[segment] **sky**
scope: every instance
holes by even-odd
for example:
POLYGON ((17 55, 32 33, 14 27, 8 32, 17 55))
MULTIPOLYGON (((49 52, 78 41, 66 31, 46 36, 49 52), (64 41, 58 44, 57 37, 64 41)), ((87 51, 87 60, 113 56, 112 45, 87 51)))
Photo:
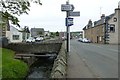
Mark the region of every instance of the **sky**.
MULTIPOLYGON (((62 31, 66 31, 65 20, 66 16, 66 12, 62 12, 61 9, 61 4, 66 4, 66 1, 68 0, 41 0, 42 5, 34 4, 32 3, 30 8, 29 15, 24 14, 18 17, 20 21, 20 25, 23 27, 24 26, 29 26, 29 28, 44 28, 45 31, 55 32, 57 31, 61 32, 62 31)), ((113 13, 114 13, 114 9, 118 7, 118 4, 119 0, 69 0, 69 3, 74 5, 75 8, 73 12, 76 11, 80 11, 80 16, 78 17, 71 17, 74 18, 73 23, 74 21, 74 25, 70 26, 70 32, 75 31, 80 31, 82 30, 84 26, 86 26, 90 18, 93 22, 99 20, 101 15, 104 14, 107 16, 113 13)))

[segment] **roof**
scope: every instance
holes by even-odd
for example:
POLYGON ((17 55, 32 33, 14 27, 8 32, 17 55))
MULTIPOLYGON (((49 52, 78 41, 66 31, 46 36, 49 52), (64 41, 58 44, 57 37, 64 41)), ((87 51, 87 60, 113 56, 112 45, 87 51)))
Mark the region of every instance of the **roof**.
POLYGON ((31 28, 31 31, 44 31, 44 28, 31 28))
POLYGON ((97 21, 94 21, 94 26, 92 27, 92 26, 88 28, 87 29, 88 25, 88 24, 82 29, 84 30, 98 26, 99 25, 101 25, 107 22, 109 21, 107 20, 109 20, 116 14, 114 13, 112 14, 111 14, 108 16, 106 16, 97 21))
POLYGON ((115 13, 112 14, 111 14, 108 16, 104 17, 99 20, 94 22, 94 27, 105 23, 114 16, 115 13))
POLYGON ((10 23, 10 27, 11 27, 19 31, 23 31, 21 30, 23 29, 15 25, 11 24, 10 23))

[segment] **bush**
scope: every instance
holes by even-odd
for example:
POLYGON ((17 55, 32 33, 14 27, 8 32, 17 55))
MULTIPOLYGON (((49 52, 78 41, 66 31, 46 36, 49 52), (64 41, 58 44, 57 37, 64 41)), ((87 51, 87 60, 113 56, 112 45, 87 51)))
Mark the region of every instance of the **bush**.
POLYGON ((2 47, 2 77, 3 79, 6 78, 4 79, 9 78, 10 80, 10 78, 14 79, 12 78, 17 78, 17 79, 18 80, 18 77, 20 80, 20 78, 24 78, 27 74, 28 70, 28 68, 27 64, 19 60, 15 59, 14 58, 14 51, 6 49, 3 49, 2 47))

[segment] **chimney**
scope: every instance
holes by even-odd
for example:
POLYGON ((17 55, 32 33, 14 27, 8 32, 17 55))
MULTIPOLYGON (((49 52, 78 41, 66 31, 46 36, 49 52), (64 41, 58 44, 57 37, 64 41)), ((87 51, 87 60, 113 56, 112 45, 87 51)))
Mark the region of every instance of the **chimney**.
POLYGON ((120 10, 120 0, 118 3, 118 7, 120 10))
POLYGON ((104 18, 105 18, 105 14, 102 14, 101 19, 104 18))
POLYGON ((120 8, 116 8, 115 11, 115 13, 120 13, 120 8))

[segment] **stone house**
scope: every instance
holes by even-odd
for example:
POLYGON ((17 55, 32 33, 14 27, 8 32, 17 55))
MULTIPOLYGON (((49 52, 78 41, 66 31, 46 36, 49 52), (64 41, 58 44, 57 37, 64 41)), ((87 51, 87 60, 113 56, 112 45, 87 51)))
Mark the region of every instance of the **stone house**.
POLYGON ((118 9, 115 9, 115 12, 111 19, 108 21, 108 37, 109 37, 107 42, 111 44, 120 44, 120 40, 117 38, 119 38, 118 35, 119 37, 120 27, 120 8, 116 8, 118 9))
POLYGON ((106 15, 102 14, 101 19, 97 21, 96 20, 93 24, 91 20, 89 20, 87 25, 83 28, 84 32, 84 37, 89 39, 94 43, 101 43, 105 44, 109 42, 107 41, 108 39, 108 31, 107 33, 108 29, 108 20, 111 19, 114 14, 108 15, 110 16, 104 16, 106 15))

